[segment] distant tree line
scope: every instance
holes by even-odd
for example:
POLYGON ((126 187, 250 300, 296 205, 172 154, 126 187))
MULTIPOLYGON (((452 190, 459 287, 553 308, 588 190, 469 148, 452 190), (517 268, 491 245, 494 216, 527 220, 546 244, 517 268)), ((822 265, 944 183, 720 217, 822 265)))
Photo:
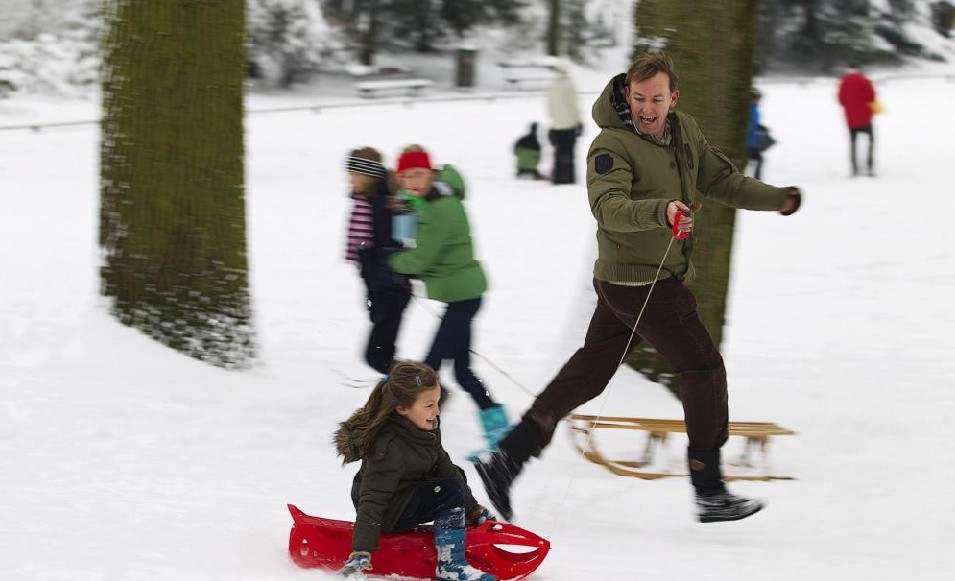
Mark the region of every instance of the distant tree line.
MULTIPOLYGON (((638 44, 641 40, 622 38, 618 28, 630 9, 629 0, 246 0, 247 74, 281 88, 306 81, 318 70, 351 62, 372 65, 380 54, 408 52, 433 53, 445 51, 492 27, 516 49, 566 56, 584 64, 595 54, 591 48, 624 41, 638 44)), ((797 70, 830 71, 850 61, 885 64, 900 62, 904 57, 944 60, 947 56, 926 42, 925 33, 934 30, 942 37, 950 37, 955 16, 955 0, 761 0, 758 5, 756 64, 757 72, 797 70)), ((9 0, 0 31, 0 96, 5 91, 64 92, 83 87, 96 87, 100 55, 97 48, 106 0, 9 0)))
POLYGON ((323 0, 322 4, 329 22, 341 28, 357 47, 359 61, 366 65, 371 65, 377 52, 384 48, 404 48, 424 53, 435 51, 438 44, 451 39, 460 39, 476 26, 491 24, 509 26, 518 23, 520 10, 526 4, 527 0, 323 0))
POLYGON ((926 45, 913 33, 914 27, 931 28, 946 39, 950 37, 955 16, 955 5, 945 0, 761 0, 758 17, 757 66, 759 72, 792 68, 827 71, 850 62, 862 64, 896 64, 904 57, 916 57, 939 61, 945 60, 945 56, 926 45))

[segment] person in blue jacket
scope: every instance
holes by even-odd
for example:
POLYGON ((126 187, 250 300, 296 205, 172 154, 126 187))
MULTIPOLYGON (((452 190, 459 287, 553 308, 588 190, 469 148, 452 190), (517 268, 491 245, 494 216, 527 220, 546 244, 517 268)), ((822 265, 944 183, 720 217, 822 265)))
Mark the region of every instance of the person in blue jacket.
POLYGON ((771 137, 767 128, 761 122, 760 102, 762 95, 757 89, 753 89, 747 130, 746 143, 748 159, 754 163, 753 176, 757 180, 761 179, 763 160, 763 152, 774 144, 775 140, 771 137))

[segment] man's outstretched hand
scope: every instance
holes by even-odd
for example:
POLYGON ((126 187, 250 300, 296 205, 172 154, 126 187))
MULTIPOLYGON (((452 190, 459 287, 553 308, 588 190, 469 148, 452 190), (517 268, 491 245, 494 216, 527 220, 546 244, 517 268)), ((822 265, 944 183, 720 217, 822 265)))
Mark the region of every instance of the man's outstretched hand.
POLYGON ((801 204, 801 193, 799 189, 795 187, 790 187, 787 192, 786 197, 779 211, 780 214, 787 216, 796 212, 799 208, 801 204))

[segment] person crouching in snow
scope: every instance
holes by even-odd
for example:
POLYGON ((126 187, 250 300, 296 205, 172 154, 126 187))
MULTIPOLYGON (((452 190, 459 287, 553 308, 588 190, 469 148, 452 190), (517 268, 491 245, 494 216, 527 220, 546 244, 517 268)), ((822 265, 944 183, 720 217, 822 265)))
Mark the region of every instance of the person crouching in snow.
POLYGON ((424 283, 429 298, 447 304, 425 362, 438 373, 444 360, 453 360, 456 380, 477 405, 489 448, 495 451, 498 441, 508 432, 509 424, 504 407, 494 402, 484 384, 471 369, 471 343, 473 319, 481 306, 483 294, 488 287, 484 270, 474 256, 469 224, 463 203, 465 192, 463 180, 452 165, 444 165, 436 177, 429 154, 419 147, 405 149, 399 158, 395 173, 403 195, 410 195, 418 200, 415 247, 395 253, 389 258, 389 265, 395 272, 418 278, 424 283))
POLYGON ((465 524, 477 525, 494 518, 485 507, 476 502, 460 468, 454 464, 442 446, 439 425, 439 409, 440 388, 436 373, 427 365, 411 361, 398 361, 371 393, 366 404, 341 423, 334 435, 335 448, 346 464, 360 460, 361 465, 353 481, 351 496, 357 512, 352 538, 352 551, 340 573, 349 576, 373 569, 372 558, 381 533, 409 531, 416 525, 433 521, 438 559, 436 574, 438 580, 455 580, 496 581, 495 577, 470 566, 465 559, 465 524))
POLYGON ((521 178, 527 178, 537 180, 542 178, 538 170, 538 166, 541 154, 541 147, 537 135, 538 123, 531 123, 529 132, 518 139, 515 143, 513 149, 516 161, 516 177, 521 178))

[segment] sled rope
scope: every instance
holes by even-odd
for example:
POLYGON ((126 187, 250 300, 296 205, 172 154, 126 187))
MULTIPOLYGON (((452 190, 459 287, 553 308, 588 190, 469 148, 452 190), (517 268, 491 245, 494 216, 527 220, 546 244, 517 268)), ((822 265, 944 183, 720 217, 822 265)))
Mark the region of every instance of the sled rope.
MULTIPOLYGON (((673 244, 673 241, 678 238, 675 235, 670 237, 670 240, 657 269, 654 279, 651 283, 644 301, 639 311, 632 327, 630 337, 618 363, 618 368, 624 363, 628 354, 639 323, 645 310, 660 273, 673 244)), ((593 416, 592 425, 596 426, 603 415, 604 409, 609 398, 609 385, 601 396, 601 400, 597 414, 593 416)), ((559 506, 563 506, 566 502, 567 497, 580 469, 580 465, 577 465, 574 469, 560 502, 559 506)), ((595 428, 588 431, 585 445, 581 450, 581 455, 586 457, 585 450, 590 448, 595 428)))
MULTIPOLYGON (((649 290, 632 328, 630 337, 618 363, 618 367, 624 363, 636 333, 636 329, 648 303, 663 266, 670 251, 675 237, 671 237, 654 277, 649 290)), ((502 375, 531 398, 536 398, 537 394, 524 385, 511 374, 496 364, 486 356, 473 349, 468 349, 471 354, 481 359, 502 375)), ((416 294, 412 292, 411 297, 427 312, 440 320, 441 316, 416 294)), ((606 404, 607 397, 605 394, 599 412, 594 420, 598 422, 606 404)), ((587 443, 589 447, 592 430, 588 435, 587 443)))
MULTIPOLYGON (((511 374, 496 364, 486 356, 472 349, 468 349, 471 354, 479 358, 491 366, 495 370, 502 375, 522 391, 532 398, 536 398, 536 394, 519 381, 511 374)), ((440 320, 440 315, 436 312, 424 301, 417 295, 412 292, 412 298, 427 312, 440 320)))
MULTIPOLYGON (((630 337, 624 350, 620 360, 618 363, 618 367, 624 363, 628 354, 634 337, 636 333, 636 329, 648 303, 651 295, 670 250, 676 237, 671 237, 662 259, 655 274, 653 282, 650 285, 647 295, 635 320, 630 337)), ((599 413, 596 419, 599 420, 599 413)))

